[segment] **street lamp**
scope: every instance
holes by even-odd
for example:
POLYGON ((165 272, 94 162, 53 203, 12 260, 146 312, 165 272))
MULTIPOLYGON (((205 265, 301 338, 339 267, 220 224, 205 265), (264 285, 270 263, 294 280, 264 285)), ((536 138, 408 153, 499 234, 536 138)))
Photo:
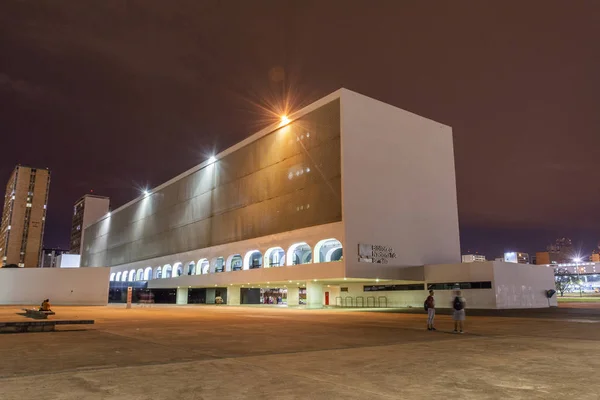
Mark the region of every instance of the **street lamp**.
POLYGON ((580 297, 582 297, 581 281, 580 276, 579 263, 583 260, 579 257, 575 257, 573 260, 575 263, 577 274, 578 284, 580 293, 580 297))

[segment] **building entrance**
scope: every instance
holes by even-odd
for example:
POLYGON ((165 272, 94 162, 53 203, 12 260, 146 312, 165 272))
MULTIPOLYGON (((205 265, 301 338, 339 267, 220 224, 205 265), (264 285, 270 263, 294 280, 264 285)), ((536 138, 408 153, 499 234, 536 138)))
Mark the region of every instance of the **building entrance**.
POLYGON ((261 289, 261 304, 270 304, 287 305, 287 289, 283 288, 284 289, 278 288, 269 288, 265 289, 261 289))

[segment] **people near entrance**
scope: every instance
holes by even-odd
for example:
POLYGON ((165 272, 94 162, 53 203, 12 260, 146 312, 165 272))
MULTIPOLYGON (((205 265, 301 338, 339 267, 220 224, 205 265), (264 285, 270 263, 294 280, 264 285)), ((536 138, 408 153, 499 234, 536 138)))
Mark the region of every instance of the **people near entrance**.
POLYGON ((220 296, 216 296, 215 299, 215 304, 223 304, 223 298, 220 296))
POLYGON ((49 301, 49 299, 45 299, 42 303, 40 308, 39 311, 51 311, 51 305, 49 301))
POLYGON ((428 314, 427 323, 427 329, 430 331, 434 331, 436 330, 434 326, 435 310, 435 306, 434 291, 430 289, 429 294, 429 295, 425 301, 424 306, 428 314))
POLYGON ((466 307, 465 299, 461 296, 461 292, 462 291, 458 290, 455 292, 455 296, 452 303, 453 312, 454 328, 454 333, 463 333, 465 316, 465 305, 466 307))

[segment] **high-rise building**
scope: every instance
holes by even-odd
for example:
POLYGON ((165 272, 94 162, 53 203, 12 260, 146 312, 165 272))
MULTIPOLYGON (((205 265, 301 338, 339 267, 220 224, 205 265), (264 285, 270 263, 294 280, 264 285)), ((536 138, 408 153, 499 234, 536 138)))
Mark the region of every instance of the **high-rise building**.
POLYGON ((0 227, 0 255, 2 265, 15 264, 21 267, 38 267, 40 263, 40 257, 42 245, 50 180, 50 173, 49 169, 35 168, 17 165, 10 177, 6 189, 2 220, 0 227))
POLYGON ((466 255, 462 255, 462 261, 463 263, 482 262, 486 262, 486 258, 484 255, 476 254, 464 254, 466 255))
POLYGON ((82 254, 82 248, 84 229, 108 213, 110 205, 110 200, 108 197, 86 194, 75 203, 74 208, 74 213, 72 221, 72 225, 70 245, 70 254, 82 254))

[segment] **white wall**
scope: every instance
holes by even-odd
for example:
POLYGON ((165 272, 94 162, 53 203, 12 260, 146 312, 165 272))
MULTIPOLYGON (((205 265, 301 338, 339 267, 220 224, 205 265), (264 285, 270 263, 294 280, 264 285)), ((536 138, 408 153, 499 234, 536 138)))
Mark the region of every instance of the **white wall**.
POLYGON ((426 283, 439 283, 462 282, 493 281, 494 275, 493 262, 481 262, 477 263, 442 264, 424 265, 425 277, 426 283))
POLYGON ((557 298, 555 294, 549 302, 546 296, 546 290, 555 289, 555 284, 554 271, 550 268, 535 265, 498 262, 493 262, 497 308, 544 308, 550 306, 557 306, 557 298))
POLYGON ((428 264, 460 262, 460 252, 454 158, 451 128, 392 106, 347 90, 341 91, 343 221, 346 229, 345 256, 349 277, 358 265, 357 248, 359 243, 390 246, 397 252, 397 259, 388 265, 413 266, 428 264))
POLYGON ((58 255, 56 263, 56 267, 63 268, 79 268, 80 264, 80 260, 81 256, 78 254, 65 254, 58 255))
MULTIPOLYGON (((372 282, 370 283, 353 283, 346 285, 339 285, 342 287, 348 287, 348 292, 341 292, 340 294, 344 299, 347 297, 353 297, 353 301, 356 303, 356 298, 360 296, 364 297, 364 304, 371 306, 373 300, 367 300, 368 297, 374 297, 376 302, 380 295, 387 298, 388 307, 396 307, 400 308, 413 307, 422 308, 426 297, 426 290, 402 291, 387 291, 365 292, 363 287, 366 285, 391 284, 416 284, 420 282, 384 282, 376 283, 372 282)), ((335 299, 332 299, 332 305, 336 304, 335 299)))
POLYGON ((0 268, 0 304, 39 305, 44 299, 49 298, 52 305, 106 305, 108 301, 108 290, 109 268, 76 268, 72 269, 52 268, 28 268, 12 269, 0 268))
MULTIPOLYGON (((466 308, 487 309, 496 309, 496 300, 494 288, 494 274, 492 262, 478 262, 476 263, 442 264, 440 265, 427 265, 424 267, 425 271, 426 287, 431 284, 436 283, 482 282, 491 282, 492 289, 465 289, 461 290, 461 294, 464 298, 466 302, 466 308)), ((454 290, 435 290, 436 308, 451 308, 451 304, 454 298, 454 290)))

